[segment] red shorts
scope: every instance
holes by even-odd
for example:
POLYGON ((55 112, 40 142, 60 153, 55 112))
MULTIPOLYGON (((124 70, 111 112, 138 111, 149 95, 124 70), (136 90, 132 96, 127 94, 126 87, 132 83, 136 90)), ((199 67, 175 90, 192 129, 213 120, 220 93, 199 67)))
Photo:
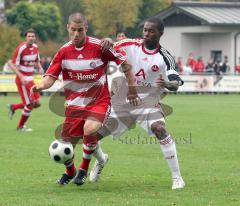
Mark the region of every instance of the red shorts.
POLYGON ((108 117, 110 113, 110 103, 108 102, 102 102, 95 105, 94 105, 83 110, 71 109, 67 108, 65 114, 66 112, 66 117, 64 122, 62 126, 62 130, 61 134, 62 138, 64 141, 68 141, 74 144, 76 144, 83 135, 83 129, 85 122, 86 119, 90 117, 94 117, 95 118, 103 124, 108 117))
POLYGON ((38 92, 34 93, 34 95, 30 97, 30 91, 32 87, 33 86, 35 85, 34 81, 29 81, 27 84, 23 85, 20 80, 19 78, 15 78, 17 79, 15 80, 18 90, 18 91, 23 103, 26 105, 27 105, 38 100, 40 97, 40 93, 38 92))

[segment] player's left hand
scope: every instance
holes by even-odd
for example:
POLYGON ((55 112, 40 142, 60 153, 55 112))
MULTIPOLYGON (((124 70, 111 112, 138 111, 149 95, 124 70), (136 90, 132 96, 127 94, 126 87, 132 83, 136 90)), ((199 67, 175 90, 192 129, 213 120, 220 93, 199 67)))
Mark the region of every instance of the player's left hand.
POLYGON ((135 87, 134 86, 130 86, 129 89, 127 96, 127 98, 130 104, 134 105, 132 106, 136 106, 138 105, 138 101, 141 101, 141 99, 138 95, 135 87))
POLYGON ((104 52, 108 51, 112 46, 113 48, 113 43, 114 43, 112 39, 110 38, 104 38, 103 40, 102 38, 100 45, 101 43, 101 48, 103 52, 104 52))
POLYGON ((42 75, 44 74, 44 71, 42 67, 40 70, 39 68, 39 74, 42 75))

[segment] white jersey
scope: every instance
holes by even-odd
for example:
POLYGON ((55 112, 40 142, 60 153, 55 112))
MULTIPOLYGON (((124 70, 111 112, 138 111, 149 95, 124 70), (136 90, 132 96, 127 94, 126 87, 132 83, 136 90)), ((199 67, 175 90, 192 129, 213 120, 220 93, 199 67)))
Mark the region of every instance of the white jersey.
POLYGON ((111 74, 112 79, 112 86, 111 90, 114 94, 111 99, 112 105, 111 113, 104 127, 98 131, 100 134, 105 135, 105 128, 114 138, 118 137, 127 130, 137 123, 150 135, 154 135, 150 126, 157 121, 165 122, 165 110, 159 102, 160 94, 166 89, 160 89, 156 83, 157 79, 162 75, 162 78, 166 81, 178 80, 179 76, 175 70, 175 61, 168 51, 159 45, 159 47, 151 51, 144 48, 142 39, 126 39, 115 44, 115 48, 118 50, 125 50, 127 57, 127 61, 132 65, 132 69, 135 76, 135 82, 137 86, 137 91, 142 100, 139 102, 138 106, 134 106, 126 102, 126 98, 128 90, 126 80, 119 70, 110 69, 117 72, 111 74))
MULTIPOLYGON (((162 75, 162 76, 165 81, 169 81, 177 78, 179 75, 175 70, 175 61, 171 54, 164 48, 159 45, 159 47, 151 51, 146 49, 143 45, 143 39, 126 39, 116 43, 114 48, 121 50, 125 50, 127 57, 127 61, 132 65, 132 69, 135 76, 135 82, 137 86, 138 94, 143 101, 150 101, 154 104, 158 103, 160 94, 166 90, 158 88, 156 83, 157 79, 162 75)), ((120 92, 124 89, 118 87, 118 92, 120 92)), ((121 85, 119 83, 115 85, 121 85)))

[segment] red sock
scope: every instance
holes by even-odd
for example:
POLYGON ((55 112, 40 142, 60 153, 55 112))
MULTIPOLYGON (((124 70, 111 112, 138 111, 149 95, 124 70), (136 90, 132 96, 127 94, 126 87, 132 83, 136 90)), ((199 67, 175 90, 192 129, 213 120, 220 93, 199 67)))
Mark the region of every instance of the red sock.
POLYGON ((20 119, 18 126, 18 128, 22 128, 27 121, 31 113, 31 109, 32 111, 31 107, 27 106, 25 106, 20 119))
POLYGON ((66 163, 64 164, 66 168, 66 172, 69 176, 74 177, 76 173, 76 169, 73 161, 69 162, 71 163, 66 163))
POLYGON ((82 161, 79 167, 80 169, 84 169, 87 173, 89 166, 90 162, 92 157, 92 155, 94 152, 96 148, 97 142, 97 138, 94 136, 87 135, 89 136, 84 136, 83 139, 83 154, 82 161))
POLYGON ((12 111, 13 109, 14 111, 18 109, 23 109, 24 108, 24 104, 23 103, 20 103, 16 104, 11 104, 12 111))

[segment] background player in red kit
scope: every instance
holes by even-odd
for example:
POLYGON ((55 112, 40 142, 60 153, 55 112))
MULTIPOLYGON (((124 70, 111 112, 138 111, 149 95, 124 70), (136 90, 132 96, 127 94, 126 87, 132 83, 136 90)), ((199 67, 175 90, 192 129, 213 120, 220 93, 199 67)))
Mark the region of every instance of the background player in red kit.
POLYGON ((31 87, 35 84, 33 75, 34 73, 34 68, 37 67, 39 71, 39 74, 43 75, 43 69, 40 63, 40 60, 38 47, 35 42, 36 40, 36 32, 32 29, 26 30, 25 37, 26 41, 22 43, 16 48, 12 59, 8 62, 12 70, 16 73, 16 77, 15 81, 18 89, 19 95, 21 96, 22 102, 17 104, 13 104, 9 105, 9 116, 10 120, 17 109, 23 109, 23 111, 19 122, 17 128, 20 131, 32 131, 32 129, 25 126, 25 122, 26 123, 31 113, 32 109, 39 107, 40 105, 39 98, 40 100, 40 93, 35 93, 30 99, 30 91, 31 87))
MULTIPOLYGON (((106 72, 109 61, 113 61, 119 64, 124 64, 123 69, 128 77, 128 85, 134 85, 134 77, 130 70, 132 67, 125 62, 126 58, 125 53, 118 53, 111 48, 105 51, 102 50, 100 40, 87 36, 86 34, 88 26, 85 16, 80 13, 75 13, 71 15, 70 14, 67 29, 69 34, 70 42, 66 43, 58 52, 51 63, 43 79, 40 84, 32 88, 32 92, 40 91, 48 88, 52 86, 62 71, 64 85, 64 89, 66 100, 66 108, 65 113, 66 117, 62 129, 62 139, 66 141, 70 141, 75 147, 81 137, 83 138, 83 153, 82 162, 77 173, 73 161, 65 163, 66 171, 57 183, 64 185, 73 179, 74 184, 80 185, 84 184, 86 178, 89 165, 92 155, 98 144, 97 138, 95 134, 101 127, 109 112, 110 106, 110 95, 109 93, 106 72)), ((137 95, 134 87, 129 87, 129 96, 128 96, 130 103, 136 104, 137 95)))

